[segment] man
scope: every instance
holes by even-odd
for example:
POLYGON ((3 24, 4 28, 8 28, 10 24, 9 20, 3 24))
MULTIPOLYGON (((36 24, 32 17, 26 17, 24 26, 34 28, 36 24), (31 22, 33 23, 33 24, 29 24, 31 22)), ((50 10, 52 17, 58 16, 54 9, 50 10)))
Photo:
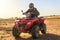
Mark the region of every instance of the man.
MULTIPOLYGON (((37 9, 35 8, 33 3, 30 3, 29 5, 29 9, 24 13, 30 13, 31 14, 30 18, 34 18, 39 16, 39 13, 37 9)), ((46 34, 46 28, 46 24, 42 23, 40 26, 40 28, 42 28, 44 29, 41 29, 41 32, 44 34, 46 34), (45 27, 45 28, 44 28, 44 27, 45 27)))
POLYGON ((29 9, 24 13, 30 13, 31 14, 30 18, 33 18, 38 17, 39 13, 37 9, 35 8, 33 3, 30 3, 29 5, 29 9))

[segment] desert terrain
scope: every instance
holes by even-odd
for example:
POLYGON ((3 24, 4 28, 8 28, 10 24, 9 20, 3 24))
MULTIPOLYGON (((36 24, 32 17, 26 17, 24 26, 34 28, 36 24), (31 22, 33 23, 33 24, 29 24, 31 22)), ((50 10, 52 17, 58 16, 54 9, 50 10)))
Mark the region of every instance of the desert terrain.
MULTIPOLYGON (((47 32, 46 36, 40 35, 40 40, 60 40, 60 16, 46 16, 45 18, 45 22, 47 30, 46 32, 47 32)), ((17 40, 19 39, 15 39, 12 34, 12 29, 14 25, 14 20, 16 20, 12 18, 8 19, 1 19, 0 17, 0 40, 17 40)), ((21 33, 20 35, 22 38, 18 40, 32 40, 34 39, 28 37, 31 37, 31 34, 25 33, 21 33)))

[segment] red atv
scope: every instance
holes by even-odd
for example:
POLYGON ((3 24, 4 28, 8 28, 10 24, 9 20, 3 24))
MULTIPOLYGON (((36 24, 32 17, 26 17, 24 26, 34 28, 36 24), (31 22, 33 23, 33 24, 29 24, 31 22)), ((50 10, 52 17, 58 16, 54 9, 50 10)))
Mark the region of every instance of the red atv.
POLYGON ((44 22, 44 18, 43 17, 37 18, 29 18, 30 14, 26 14, 26 17, 28 18, 17 19, 15 22, 15 24, 13 28, 12 33, 15 38, 18 37, 19 37, 20 33, 23 32, 27 33, 31 33, 33 38, 38 38, 39 36, 39 31, 42 30, 40 31, 44 34, 46 34, 46 24, 44 22))

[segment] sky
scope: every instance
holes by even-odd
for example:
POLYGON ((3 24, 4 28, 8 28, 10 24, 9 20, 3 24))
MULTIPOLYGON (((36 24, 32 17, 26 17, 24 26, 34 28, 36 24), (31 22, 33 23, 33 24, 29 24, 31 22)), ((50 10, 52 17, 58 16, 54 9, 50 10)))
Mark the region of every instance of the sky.
POLYGON ((35 6, 40 13, 40 16, 44 16, 55 15, 60 15, 60 0, 0 0, 0 18, 4 18, 17 17, 23 17, 24 15, 23 16, 21 10, 23 10, 25 12, 29 7, 29 3, 34 3, 35 6))

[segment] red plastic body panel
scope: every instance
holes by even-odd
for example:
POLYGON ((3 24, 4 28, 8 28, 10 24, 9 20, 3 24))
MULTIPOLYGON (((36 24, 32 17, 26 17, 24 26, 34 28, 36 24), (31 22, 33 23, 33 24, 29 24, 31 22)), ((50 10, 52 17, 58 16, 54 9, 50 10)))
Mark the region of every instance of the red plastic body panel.
MULTIPOLYGON (((44 18, 38 19, 40 18, 36 18, 34 19, 30 19, 32 20, 26 19, 19 19, 21 20, 15 22, 18 22, 20 24, 25 24, 27 25, 23 26, 21 30, 25 32, 26 32, 30 31, 30 27, 33 25, 35 24, 33 23, 40 23, 38 24, 43 23, 44 23, 44 18), (31 22, 31 24, 28 24, 28 22, 31 22)), ((15 24, 15 26, 18 30, 18 24, 15 24)))

